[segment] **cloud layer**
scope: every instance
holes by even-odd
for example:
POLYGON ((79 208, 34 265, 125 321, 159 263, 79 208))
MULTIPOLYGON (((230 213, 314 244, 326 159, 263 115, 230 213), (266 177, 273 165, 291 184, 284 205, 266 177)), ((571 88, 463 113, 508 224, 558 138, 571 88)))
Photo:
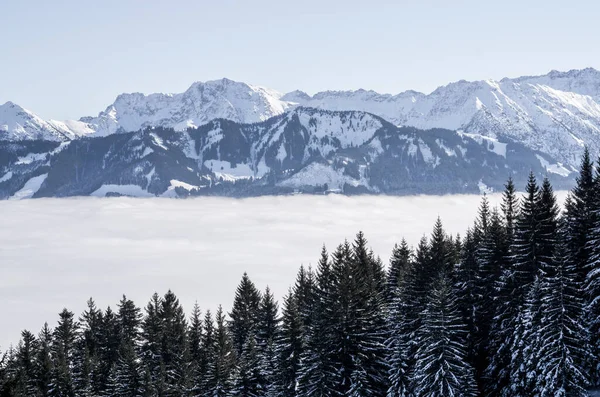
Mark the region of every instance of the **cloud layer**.
MULTIPOLYGON (((375 252, 387 263, 393 246, 404 237, 414 246, 423 234, 429 235, 436 217, 440 215, 448 232, 461 234, 472 224, 481 198, 467 195, 396 197, 371 196, 353 197, 331 195, 324 196, 264 197, 248 199, 203 198, 186 200, 113 198, 109 199, 42 199, 0 203, 0 305, 0 350, 18 342, 20 331, 25 328, 37 333, 45 321, 54 327, 60 310, 65 306, 79 315, 89 297, 93 297, 100 307, 114 306, 124 293, 143 308, 154 291, 163 294, 170 288, 175 292, 188 312, 196 300, 203 309, 214 309, 220 303, 229 311, 235 288, 245 270, 261 290, 268 285, 280 299, 292 284, 299 265, 316 265, 323 243, 331 251, 346 238, 351 240, 362 229, 375 252)), ((490 195, 491 204, 499 204, 500 195, 490 195)))

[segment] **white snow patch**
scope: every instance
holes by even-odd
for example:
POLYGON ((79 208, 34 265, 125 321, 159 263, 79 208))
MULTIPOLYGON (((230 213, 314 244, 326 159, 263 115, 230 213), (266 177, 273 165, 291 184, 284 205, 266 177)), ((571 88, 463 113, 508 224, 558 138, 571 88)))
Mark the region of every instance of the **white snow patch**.
POLYGON ((105 197, 107 193, 115 193, 135 197, 155 197, 155 196, 139 186, 131 184, 127 185, 108 184, 100 186, 100 188, 90 194, 91 196, 100 197, 105 197))
POLYGON ((355 186, 363 185, 368 187, 365 181, 355 179, 343 174, 343 170, 334 170, 331 166, 318 163, 313 163, 298 172, 287 179, 279 183, 280 186, 285 187, 299 188, 304 186, 319 185, 327 184, 329 190, 341 190, 346 183, 355 186))
POLYGON ((178 196, 175 190, 178 187, 182 188, 188 191, 196 190, 200 188, 198 187, 178 180, 172 179, 174 180, 170 180, 170 185, 166 191, 160 196, 165 197, 169 197, 173 198, 178 196))
POLYGON ((222 177, 224 180, 231 181, 238 179, 248 179, 254 176, 254 173, 251 168, 248 164, 237 164, 234 168, 229 161, 213 160, 204 160, 204 166, 211 170, 218 177, 216 178, 222 177))
POLYGON ((377 138, 376 138, 372 140, 369 145, 373 150, 376 154, 382 154, 384 151, 381 141, 377 138))
POLYGON ((497 154, 505 158, 506 158, 507 148, 507 144, 503 143, 492 137, 476 134, 466 133, 462 131, 456 131, 462 136, 466 136, 474 140, 481 145, 485 145, 487 150, 497 154))
POLYGON ((158 146, 164 149, 164 150, 168 150, 168 147, 164 145, 162 138, 161 138, 155 133, 150 133, 150 135, 152 138, 154 143, 158 146))
POLYGON ((481 194, 492 194, 494 191, 494 189, 490 187, 488 187, 481 179, 478 183, 479 190, 481 194))
POLYGON ((10 171, 8 172, 0 178, 0 183, 7 181, 11 179, 13 175, 12 171, 10 171))
POLYGON ((147 156, 155 152, 154 151, 152 148, 148 147, 146 147, 143 152, 141 158, 142 156, 142 158, 147 156))
POLYGON ((541 166, 545 168, 547 172, 557 174, 562 176, 567 177, 573 172, 562 165, 564 164, 560 163, 552 164, 541 156, 537 154, 536 155, 536 156, 540 162, 541 166))
POLYGON ((287 156, 287 152, 285 148, 283 143, 281 143, 279 147, 276 157, 281 163, 287 156))
POLYGON ((15 200, 19 200, 23 199, 30 198, 39 190, 42 184, 45 180, 49 174, 43 174, 32 178, 27 181, 23 187, 12 196, 8 199, 15 200))
POLYGON ((450 157, 454 157, 456 156, 456 152, 455 150, 450 148, 445 145, 444 144, 440 139, 436 139, 436 144, 445 151, 446 154, 450 157))
POLYGON ((33 162, 38 161, 42 161, 46 159, 47 153, 30 153, 25 156, 19 157, 16 163, 15 162, 16 165, 25 164, 30 164, 33 162))
POLYGON ((152 179, 155 173, 155 167, 153 167, 149 173, 145 175, 145 177, 147 181, 147 185, 146 189, 150 184, 152 179))

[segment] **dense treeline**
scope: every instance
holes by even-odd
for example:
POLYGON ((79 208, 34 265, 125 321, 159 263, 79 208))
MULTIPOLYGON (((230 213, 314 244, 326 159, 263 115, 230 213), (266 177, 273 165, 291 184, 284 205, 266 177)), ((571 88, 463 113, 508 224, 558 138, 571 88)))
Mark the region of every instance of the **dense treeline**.
POLYGON ((414 249, 403 240, 393 251, 388 268, 370 251, 361 232, 352 243, 343 242, 330 255, 324 247, 315 269, 301 267, 294 285, 283 299, 281 311, 270 289, 260 292, 245 273, 237 288, 231 311, 202 312, 196 304, 188 318, 174 293, 154 294, 143 311, 124 296, 115 309, 98 310, 92 299, 79 318, 65 308, 53 330, 46 323, 38 335, 23 330, 21 341, 2 356, 0 364, 1 396, 211 396, 276 397, 535 396, 581 396, 600 382, 600 165, 594 166, 586 150, 577 184, 560 212, 550 183, 546 179, 540 184, 531 175, 524 195, 518 195, 511 180, 507 181, 501 208, 491 208, 484 196, 475 222, 463 237, 447 235, 438 219, 429 238, 424 237, 414 249))

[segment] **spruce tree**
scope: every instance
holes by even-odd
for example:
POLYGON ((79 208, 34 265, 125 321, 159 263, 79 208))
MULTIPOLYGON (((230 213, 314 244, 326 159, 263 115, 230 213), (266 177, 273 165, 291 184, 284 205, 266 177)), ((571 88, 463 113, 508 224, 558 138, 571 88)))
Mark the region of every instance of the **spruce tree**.
POLYGON ((78 396, 87 396, 99 393, 101 389, 98 379, 99 355, 101 347, 101 330, 103 317, 101 311, 96 306, 92 298, 87 301, 87 309, 82 314, 79 319, 80 329, 80 338, 76 341, 73 373, 76 392, 78 396))
POLYGON ((305 269, 305 267, 301 266, 297 275, 293 290, 297 304, 299 313, 301 317, 303 330, 307 329, 311 326, 312 314, 315 302, 314 293, 314 275, 311 268, 305 269))
POLYGON ((586 264, 585 271, 586 275, 584 285, 585 309, 585 320, 591 336, 591 342, 592 356, 591 361, 592 373, 591 378, 593 386, 600 386, 600 157, 596 163, 596 168, 594 176, 593 189, 591 202, 592 224, 587 243, 586 250, 589 256, 586 264))
POLYGON ((183 395, 188 389, 189 383, 187 368, 188 357, 187 326, 183 309, 174 293, 169 290, 165 295, 161 303, 159 310, 159 315, 161 318, 161 342, 160 353, 162 357, 162 364, 166 373, 165 386, 166 390, 165 395, 174 397, 183 395))
POLYGON ((419 346, 416 356, 415 368, 412 378, 412 387, 415 396, 431 397, 462 396, 476 396, 477 392, 473 369, 467 360, 467 353, 465 349, 465 338, 467 330, 459 312, 449 276, 445 272, 441 272, 438 276, 429 295, 428 303, 422 314, 423 323, 417 334, 419 346))
POLYGON ((54 360, 54 369, 49 394, 51 396, 55 396, 66 397, 75 396, 75 390, 73 382, 72 371, 73 361, 75 350, 75 342, 77 337, 78 325, 74 319, 74 314, 66 309, 62 309, 64 310, 59 314, 60 318, 53 334, 52 345, 52 356, 54 360))
POLYGON ((237 356, 241 355, 247 338, 250 333, 255 331, 261 297, 259 291, 245 272, 236 291, 232 310, 229 315, 230 319, 229 323, 229 327, 232 337, 233 346, 237 356))
POLYGON ((30 396, 35 396, 38 391, 37 387, 38 365, 37 359, 39 348, 39 343, 36 337, 31 332, 24 330, 21 334, 21 340, 16 350, 15 357, 16 373, 15 386, 13 391, 15 395, 30 396))
POLYGON ((482 380, 485 371, 489 364, 491 355, 495 352, 488 350, 491 330, 494 317, 498 312, 497 306, 499 299, 496 287, 500 279, 505 259, 508 254, 506 231, 499 210, 495 209, 490 212, 486 231, 481 237, 477 253, 478 268, 476 282, 476 293, 477 301, 475 315, 475 324, 473 337, 474 347, 474 365, 476 373, 476 378, 480 384, 480 389, 484 388, 482 380))
POLYGON ((162 317, 160 314, 160 307, 163 299, 155 292, 145 309, 146 314, 142 324, 142 342, 140 349, 144 382, 144 390, 149 393, 153 394, 157 394, 157 390, 163 382, 161 368, 163 364, 161 350, 162 346, 162 317))
POLYGON ((216 359, 216 349, 215 330, 211 312, 208 309, 204 316, 203 325, 203 332, 201 336, 201 340, 200 357, 197 369, 196 380, 195 394, 199 396, 205 396, 209 391, 209 374, 210 368, 216 359))
POLYGON ((542 297, 540 308, 542 319, 540 326, 535 331, 538 335, 540 349, 531 353, 537 369, 536 388, 535 393, 543 397, 564 396, 587 396, 586 387, 589 383, 589 375, 586 365, 589 358, 590 351, 588 330, 582 325, 583 303, 580 284, 578 280, 578 265, 574 257, 565 257, 567 246, 566 242, 559 241, 556 246, 553 261, 554 268, 552 272, 542 278, 540 289, 542 297))
POLYGON ((399 285, 401 285, 410 265, 410 263, 412 252, 405 239, 402 239, 400 245, 395 245, 392 252, 389 268, 387 275, 386 292, 386 299, 391 303, 394 299, 399 285))
POLYGON ((531 207, 533 211, 527 212, 527 207, 530 202, 528 197, 524 202, 522 217, 532 216, 531 220, 525 218, 515 237, 517 249, 517 264, 522 265, 521 269, 525 285, 520 285, 524 296, 517 319, 512 342, 512 354, 510 367, 511 375, 511 384, 504 395, 529 395, 534 393, 539 372, 535 355, 541 347, 541 343, 538 330, 542 327, 543 314, 541 310, 541 305, 544 298, 542 294, 541 286, 545 278, 553 277, 556 267, 553 261, 558 231, 558 209, 553 191, 549 181, 545 178, 542 187, 535 195, 531 207), (532 280, 527 282, 531 276, 532 280))
POLYGON ((220 305, 216 313, 216 325, 214 338, 215 338, 212 355, 214 358, 208 370, 207 379, 208 394, 212 397, 228 397, 232 389, 232 377, 235 364, 235 354, 232 341, 225 323, 225 316, 220 305))
MULTIPOLYGON (((337 329, 340 316, 334 291, 334 287, 336 282, 332 266, 325 247, 323 247, 316 274, 315 309, 312 314, 311 325, 306 331, 306 347, 302 350, 302 345, 295 339, 290 338, 290 343, 287 347, 286 355, 293 354, 294 363, 299 359, 295 355, 297 351, 302 351, 297 372, 297 385, 296 396, 309 397, 317 396, 322 397, 340 396, 338 389, 341 377, 337 365, 340 355, 336 347, 339 341, 337 329)), ((284 385, 282 397, 293 396, 295 394, 285 394, 287 390, 295 390, 296 384, 291 382, 294 374, 290 371, 288 376, 284 380, 284 385)), ((346 258, 348 252, 343 246, 339 246, 333 255, 334 262, 338 263, 346 258)), ((284 333, 285 331, 286 318, 284 312, 284 333)), ((300 336, 304 332, 300 328, 300 336)), ((292 314, 295 307, 291 306, 292 314)), ((295 369, 291 365, 290 370, 295 369)), ((295 301, 289 304, 294 305, 295 301)))
POLYGON ((99 364, 95 372, 95 381, 100 386, 94 386, 95 389, 105 390, 109 382, 109 378, 114 366, 117 362, 119 358, 119 347, 121 342, 119 334, 119 321, 116 313, 108 306, 101 317, 99 336, 100 341, 99 345, 98 360, 99 364))
POLYGON ((127 341, 123 341, 119 350, 119 358, 111 370, 105 395, 113 397, 136 397, 142 394, 143 386, 142 372, 140 368, 134 344, 127 341))
POLYGON ((192 310, 188 332, 188 372, 190 375, 190 394, 193 396, 202 396, 202 386, 204 382, 204 375, 202 372, 201 365, 204 354, 202 345, 203 333, 203 319, 201 315, 201 311, 197 302, 196 302, 192 310))
POLYGON ((254 330, 251 330, 245 341, 241 356, 238 359, 237 365, 233 373, 231 395, 238 397, 257 397, 265 395, 264 383, 261 378, 261 367, 254 330))
POLYGON ((279 369, 277 365, 276 341, 278 337, 279 331, 280 319, 278 315, 278 305, 270 289, 267 287, 262 297, 258 313, 258 322, 256 332, 256 346, 259 370, 259 377, 260 387, 264 395, 274 395, 277 373, 279 369))
POLYGON ((386 360, 387 354, 385 343, 388 336, 385 315, 386 310, 385 299, 385 274, 381 261, 375 258, 372 251, 367 251, 367 241, 361 231, 356 236, 353 246, 352 264, 353 280, 356 284, 356 294, 358 314, 356 319, 357 325, 355 329, 357 342, 356 355, 352 357, 354 361, 351 392, 355 396, 384 396, 389 386, 388 377, 389 368, 386 360))
POLYGON ((505 229, 505 245, 506 253, 494 288, 495 312, 490 331, 487 350, 489 355, 489 363, 484 373, 484 386, 486 395, 500 395, 501 391, 507 389, 510 383, 511 340, 515 332, 516 322, 520 307, 520 302, 517 298, 517 270, 515 266, 514 243, 515 230, 517 221, 520 217, 520 206, 512 179, 509 179, 505 186, 501 207, 504 219, 505 229))
POLYGON ((414 275, 414 267, 411 260, 412 254, 403 239, 404 254, 398 256, 398 248, 395 246, 392 261, 402 258, 406 258, 406 263, 401 267, 402 271, 396 277, 391 270, 388 280, 389 296, 391 296, 388 313, 388 323, 389 335, 386 345, 388 349, 389 377, 390 384, 387 393, 387 397, 410 397, 410 372, 412 368, 412 363, 410 357, 410 344, 413 320, 411 313, 413 309, 411 304, 414 275))
POLYGON ((134 397, 142 394, 143 386, 143 373, 138 359, 140 326, 142 316, 139 308, 135 306, 134 302, 128 299, 124 295, 118 305, 118 311, 116 315, 117 325, 116 329, 119 341, 118 356, 117 360, 110 370, 106 394, 113 396, 126 397, 134 397))
POLYGON ((39 345, 37 361, 38 365, 36 378, 37 382, 38 394, 41 396, 49 396, 49 393, 52 382, 52 377, 54 373, 54 363, 51 356, 52 352, 52 334, 54 334, 46 322, 38 335, 39 345))
POLYGON ((278 374, 274 382, 276 390, 276 395, 282 397, 286 396, 293 397, 296 395, 300 366, 300 358, 303 353, 304 349, 302 326, 302 320, 300 316, 296 299, 291 290, 284 298, 283 303, 281 323, 281 328, 276 338, 276 344, 277 364, 278 374))

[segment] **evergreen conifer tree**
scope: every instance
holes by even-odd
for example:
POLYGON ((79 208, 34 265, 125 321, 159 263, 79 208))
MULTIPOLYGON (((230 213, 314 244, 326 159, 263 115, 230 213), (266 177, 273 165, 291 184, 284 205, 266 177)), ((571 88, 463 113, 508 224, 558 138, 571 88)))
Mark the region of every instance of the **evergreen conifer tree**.
POLYGON ((54 369, 49 394, 51 396, 70 397, 75 395, 75 389, 73 384, 72 369, 75 350, 75 342, 77 337, 78 325, 74 320, 74 314, 66 309, 62 309, 64 310, 59 314, 60 318, 53 334, 52 347, 52 356, 54 360, 54 369))
POLYGON ((467 331, 459 312, 449 276, 444 272, 440 273, 430 293, 429 300, 422 314, 423 323, 417 335, 419 344, 412 381, 412 386, 415 396, 419 397, 476 396, 477 392, 473 369, 467 360, 467 353, 465 349, 465 336, 467 331))
POLYGON ((540 349, 531 353, 537 370, 536 387, 535 393, 543 397, 566 396, 587 396, 586 387, 589 383, 589 371, 586 367, 589 357, 590 351, 588 331, 582 322, 583 308, 583 301, 581 291, 581 283, 577 282, 579 269, 575 258, 563 254, 568 250, 565 242, 559 241, 556 246, 553 260, 554 270, 542 278, 540 289, 541 296, 540 311, 542 318, 540 326, 534 330, 538 335, 540 349), (575 263, 569 262, 573 259, 575 263))
POLYGON ((410 372, 412 368, 412 363, 410 357, 410 343, 413 323, 411 315, 413 308, 411 304, 414 275, 414 267, 411 260, 412 254, 403 239, 402 247, 407 248, 402 255, 398 255, 398 247, 395 247, 391 262, 400 258, 407 260, 396 277, 391 269, 387 287, 393 289, 388 293, 391 297, 388 313, 388 321, 389 337, 386 344, 388 349, 389 377, 390 385, 387 393, 387 397, 410 397, 410 372))
POLYGON ((259 377, 260 385, 263 395, 275 396, 277 371, 279 370, 277 363, 276 342, 279 333, 280 319, 278 315, 278 305, 268 286, 263 294, 258 313, 258 321, 256 333, 256 346, 259 370, 259 377))
POLYGON ((594 177, 590 212, 592 213, 592 224, 588 239, 586 252, 589 256, 585 268, 586 275, 584 285, 585 309, 585 320, 590 333, 592 354, 591 363, 592 372, 591 377, 592 384, 595 386, 600 386, 600 157, 597 162, 594 177))
MULTIPOLYGON (((324 246, 323 247, 316 274, 315 307, 310 327, 306 332, 306 346, 304 350, 295 338, 291 338, 285 355, 294 354, 294 363, 297 359, 296 352, 300 349, 301 355, 297 372, 297 385, 296 396, 309 397, 336 397, 340 395, 337 388, 340 383, 340 372, 337 367, 339 352, 335 347, 338 342, 336 329, 339 313, 334 292, 335 278, 331 262, 324 246)), ((339 246, 333 255, 335 262, 343 261, 347 252, 343 246, 339 246)), ((285 377, 283 392, 294 389, 296 385, 291 383, 294 373, 290 371, 290 376, 285 377)), ((293 316, 295 301, 290 301, 290 310, 293 316)), ((281 394, 281 397, 293 396, 295 394, 281 394)), ((284 333, 286 325, 286 317, 284 312, 284 333)), ((295 369, 291 365, 290 370, 295 369)))
POLYGON ((387 276, 386 291, 386 298, 390 303, 395 299, 395 295, 397 291, 397 287, 402 284, 404 278, 410 264, 411 256, 411 250, 404 238, 399 245, 395 245, 393 249, 390 261, 390 264, 387 276))
POLYGON ((235 354, 232 341, 225 323, 225 316, 220 305, 217 310, 215 319, 216 323, 215 334, 214 351, 212 355, 214 358, 208 370, 207 378, 208 382, 208 394, 212 397, 228 397, 232 389, 232 377, 235 364, 235 354))
POLYGON ((241 281, 237 288, 230 317, 229 326, 232 338, 233 346, 237 356, 241 356, 246 340, 249 334, 256 331, 256 325, 258 317, 258 313, 261 297, 259 291, 245 272, 241 281))
POLYGON ((514 238, 517 219, 520 219, 520 207, 513 182, 511 178, 506 183, 501 206, 506 230, 505 235, 505 245, 506 253, 494 288, 495 312, 490 331, 487 350, 489 355, 489 362, 483 377, 485 391, 486 395, 498 395, 510 385, 510 364, 512 355, 510 342, 515 330, 517 317, 520 309, 517 298, 517 274, 515 265, 514 244, 514 238))
POLYGON ((274 383, 277 396, 282 397, 286 396, 295 397, 297 387, 300 365, 300 358, 303 353, 303 344, 302 321, 298 309, 297 301, 291 290, 284 298, 283 302, 281 328, 276 338, 276 345, 277 363, 276 367, 278 371, 274 383))

